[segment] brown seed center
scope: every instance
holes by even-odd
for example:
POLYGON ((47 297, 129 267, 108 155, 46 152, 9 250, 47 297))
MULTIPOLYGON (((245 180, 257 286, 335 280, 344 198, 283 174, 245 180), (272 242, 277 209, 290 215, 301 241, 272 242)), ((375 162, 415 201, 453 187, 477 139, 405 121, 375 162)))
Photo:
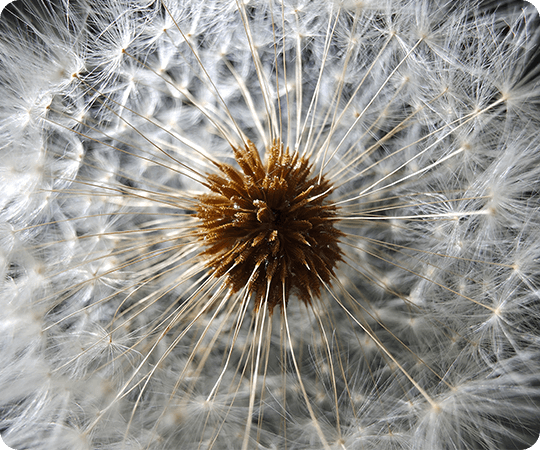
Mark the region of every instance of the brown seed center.
POLYGON ((227 164, 218 164, 218 173, 208 175, 207 180, 211 193, 200 196, 195 216, 200 219, 199 238, 205 248, 201 254, 215 277, 225 277, 232 290, 236 292, 246 288, 248 294, 254 296, 256 311, 265 303, 271 314, 276 305, 286 304, 291 293, 307 304, 320 295, 323 284, 328 284, 333 277, 336 264, 342 258, 338 240, 342 234, 334 225, 336 221, 336 207, 324 203, 332 190, 330 183, 323 177, 313 176, 311 166, 307 160, 285 150, 280 142, 267 149, 267 161, 264 165, 256 148, 249 140, 244 149, 234 148, 235 157, 241 171, 227 164))

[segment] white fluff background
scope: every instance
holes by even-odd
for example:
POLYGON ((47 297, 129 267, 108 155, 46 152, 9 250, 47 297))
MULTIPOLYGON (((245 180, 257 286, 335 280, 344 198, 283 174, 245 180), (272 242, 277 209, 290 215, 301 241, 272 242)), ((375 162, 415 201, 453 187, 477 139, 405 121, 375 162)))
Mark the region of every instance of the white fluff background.
POLYGON ((540 25, 537 11, 530 3, 509 1, 367 0, 19 0, 3 10, 0 26, 0 427, 3 441, 16 450, 95 450, 176 449, 507 450, 527 448, 536 441, 540 426, 540 25), (193 210, 217 161, 235 165, 231 146, 242 146, 248 137, 263 154, 274 138, 311 159, 315 174, 323 173, 335 188, 328 202, 336 207, 343 255, 333 278, 307 308, 292 295, 286 307, 255 311, 247 287, 232 293, 225 277, 214 277, 203 256, 193 210))

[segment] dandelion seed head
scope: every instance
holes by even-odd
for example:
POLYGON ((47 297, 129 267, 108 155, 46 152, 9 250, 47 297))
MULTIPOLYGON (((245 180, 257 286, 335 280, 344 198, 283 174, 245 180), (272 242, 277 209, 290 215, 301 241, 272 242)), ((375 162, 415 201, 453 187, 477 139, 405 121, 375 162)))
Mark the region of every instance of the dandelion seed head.
POLYGON ((539 288, 538 231, 539 128, 538 19, 534 10, 515 3, 400 1, 258 1, 200 0, 23 2, 10 7, 0 29, 0 275, 1 310, 0 427, 4 439, 14 448, 186 449, 303 449, 378 450, 510 448, 507 443, 529 442, 538 422, 539 288))

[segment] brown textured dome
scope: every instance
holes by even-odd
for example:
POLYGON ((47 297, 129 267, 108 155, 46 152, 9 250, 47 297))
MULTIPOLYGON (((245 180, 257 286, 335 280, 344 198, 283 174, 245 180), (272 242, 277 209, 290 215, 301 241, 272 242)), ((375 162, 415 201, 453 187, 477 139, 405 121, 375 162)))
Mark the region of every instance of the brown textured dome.
POLYGON ((227 164, 218 164, 219 173, 208 175, 207 180, 211 193, 200 196, 196 216, 201 220, 199 237, 205 247, 201 255, 208 259, 207 266, 211 268, 215 277, 225 276, 233 291, 239 291, 244 287, 255 296, 255 310, 259 309, 266 299, 268 310, 272 313, 275 306, 288 301, 291 291, 306 304, 310 304, 312 299, 319 296, 324 284, 329 283, 334 274, 335 265, 341 258, 339 239, 342 233, 333 226, 336 221, 336 207, 324 203, 332 190, 330 183, 323 177, 313 175, 309 161, 301 157, 296 153, 291 155, 281 142, 275 142, 267 151, 267 161, 264 165, 254 144, 248 141, 244 149, 234 148, 234 154, 241 171, 227 164))

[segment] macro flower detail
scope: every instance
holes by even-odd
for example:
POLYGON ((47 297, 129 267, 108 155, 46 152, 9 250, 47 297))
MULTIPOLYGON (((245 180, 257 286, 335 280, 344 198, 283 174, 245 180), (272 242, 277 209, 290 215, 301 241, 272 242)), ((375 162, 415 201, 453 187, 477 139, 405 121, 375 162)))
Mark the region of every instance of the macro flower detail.
POLYGON ((203 196, 197 206, 197 216, 202 220, 201 231, 203 245, 208 246, 201 256, 208 256, 208 266, 213 268, 214 276, 219 277, 226 275, 235 292, 244 288, 255 295, 255 310, 259 308, 264 301, 271 314, 275 306, 287 302, 292 288, 300 300, 310 304, 312 296, 319 297, 322 285, 329 283, 334 274, 334 266, 341 257, 338 244, 339 232, 334 226, 335 208, 323 204, 332 189, 326 180, 312 175, 308 162, 297 154, 293 155, 279 143, 274 143, 268 152, 268 161, 264 166, 258 152, 252 143, 248 141, 244 151, 234 149, 235 157, 243 173, 228 165, 219 164, 220 175, 208 175, 209 188, 212 193, 203 196))
POLYGON ((530 446, 538 436, 540 417, 540 110, 540 18, 535 8, 523 1, 355 0, 18 0, 5 8, 0 20, 0 431, 9 447, 22 450, 299 450, 514 450, 530 446))

